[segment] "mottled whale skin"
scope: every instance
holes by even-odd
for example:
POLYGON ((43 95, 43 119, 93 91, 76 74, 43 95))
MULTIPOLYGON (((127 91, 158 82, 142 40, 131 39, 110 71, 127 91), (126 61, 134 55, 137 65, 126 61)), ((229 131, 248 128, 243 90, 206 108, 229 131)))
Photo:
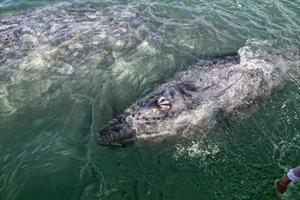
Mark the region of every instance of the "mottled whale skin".
POLYGON ((240 109, 245 109, 257 101, 270 95, 274 89, 279 87, 287 76, 286 58, 283 56, 275 56, 276 60, 265 60, 260 58, 252 53, 249 47, 244 47, 239 50, 238 54, 220 59, 213 59, 205 61, 201 61, 188 69, 179 73, 172 79, 153 90, 150 94, 135 103, 113 119, 98 132, 97 137, 97 143, 101 145, 114 146, 124 146, 142 140, 152 140, 174 135, 187 134, 196 130, 206 130, 225 118, 236 115, 240 109))

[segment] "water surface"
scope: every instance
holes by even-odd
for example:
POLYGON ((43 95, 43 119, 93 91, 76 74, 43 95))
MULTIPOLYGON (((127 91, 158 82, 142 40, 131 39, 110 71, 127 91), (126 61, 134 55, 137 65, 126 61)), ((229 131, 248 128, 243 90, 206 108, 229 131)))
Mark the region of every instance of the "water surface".
MULTIPOLYGON (((224 122, 210 131, 187 138, 180 137, 123 149, 110 149, 98 146, 95 142, 95 132, 109 120, 154 87, 200 59, 231 54, 247 44, 263 57, 271 52, 276 53, 299 49, 300 35, 300 1, 277 0, 273 1, 252 1, 232 0, 210 1, 99 1, 89 2, 83 1, 69 2, 65 1, 1 0, 0 5, 0 134, 0 199, 131 199, 271 199, 278 199, 273 187, 274 181, 292 167, 300 164, 300 100, 300 81, 294 78, 287 82, 284 88, 276 92, 262 104, 257 105, 254 111, 238 120, 224 122), (18 43, 13 43, 18 34, 23 35, 18 43)), ((299 183, 290 187, 282 199, 299 199, 299 183)))

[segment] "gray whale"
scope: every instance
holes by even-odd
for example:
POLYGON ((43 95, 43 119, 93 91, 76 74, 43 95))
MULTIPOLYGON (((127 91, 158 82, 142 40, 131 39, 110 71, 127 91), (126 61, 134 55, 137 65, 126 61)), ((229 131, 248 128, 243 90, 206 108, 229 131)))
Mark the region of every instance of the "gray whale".
POLYGON ((288 76, 288 72, 292 67, 288 63, 294 63, 294 68, 299 66, 299 54, 293 53, 288 56, 278 55, 273 56, 274 59, 267 60, 260 58, 251 51, 250 47, 245 46, 239 50, 238 54, 220 59, 220 58, 201 61, 188 69, 179 73, 172 79, 158 87, 145 97, 139 100, 105 125, 98 133, 96 139, 98 144, 110 146, 124 146, 142 140, 150 140, 183 134, 185 135, 193 132, 193 130, 206 130, 228 117, 237 115, 240 109, 244 109, 252 105, 257 101, 270 95, 276 88, 280 87, 288 76))

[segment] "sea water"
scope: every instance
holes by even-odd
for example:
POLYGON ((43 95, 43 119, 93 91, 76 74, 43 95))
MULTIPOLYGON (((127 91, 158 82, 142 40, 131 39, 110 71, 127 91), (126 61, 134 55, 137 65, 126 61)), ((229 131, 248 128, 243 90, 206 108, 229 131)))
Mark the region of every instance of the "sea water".
MULTIPOLYGON (((299 50, 300 34, 300 1, 276 0, 230 0, 210 1, 206 0, 162 1, 130 1, 116 0, 74 1, 0 0, 0 200, 22 200, 113 199, 117 200, 130 199, 226 200, 239 199, 271 200, 279 198, 274 189, 274 181, 300 162, 300 81, 294 78, 289 79, 283 87, 240 119, 225 121, 207 132, 195 133, 189 138, 178 137, 155 143, 147 143, 122 149, 111 149, 96 145, 95 134, 108 120, 159 84, 201 59, 220 57, 237 52, 242 46, 250 46, 261 56, 299 50)), ((299 184, 293 184, 282 199, 299 199, 299 184)))

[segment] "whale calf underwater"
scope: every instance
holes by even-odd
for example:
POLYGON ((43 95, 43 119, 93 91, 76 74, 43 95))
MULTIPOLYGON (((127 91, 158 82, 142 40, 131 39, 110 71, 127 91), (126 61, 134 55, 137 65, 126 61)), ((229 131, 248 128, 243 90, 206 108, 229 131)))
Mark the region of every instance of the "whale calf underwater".
POLYGON ((34 100, 38 102, 47 100, 46 96, 56 98, 53 91, 60 93, 65 90, 72 91, 71 95, 86 95, 86 89, 82 93, 75 88, 90 88, 90 84, 96 82, 101 82, 99 77, 107 71, 107 68, 112 67, 122 61, 119 55, 135 49, 144 44, 146 34, 143 19, 137 16, 133 9, 121 5, 109 6, 103 3, 68 3, 64 2, 49 6, 26 9, 11 13, 0 14, 0 117, 7 117, 12 115, 20 110, 33 104, 34 100), (85 80, 89 81, 86 85, 85 80))
POLYGON ((299 52, 288 53, 284 55, 274 55, 272 59, 263 59, 254 53, 248 45, 241 48, 236 55, 213 59, 200 61, 186 70, 179 73, 172 79, 156 88, 149 94, 145 97, 139 100, 109 122, 98 132, 96 140, 98 144, 106 146, 117 147, 123 147, 141 141, 150 140, 150 141, 177 135, 186 135, 197 131, 206 130, 212 127, 219 122, 229 117, 237 116, 240 110, 245 109, 271 95, 274 90, 281 87, 286 79, 291 75, 290 71, 295 71, 299 70, 299 52))

